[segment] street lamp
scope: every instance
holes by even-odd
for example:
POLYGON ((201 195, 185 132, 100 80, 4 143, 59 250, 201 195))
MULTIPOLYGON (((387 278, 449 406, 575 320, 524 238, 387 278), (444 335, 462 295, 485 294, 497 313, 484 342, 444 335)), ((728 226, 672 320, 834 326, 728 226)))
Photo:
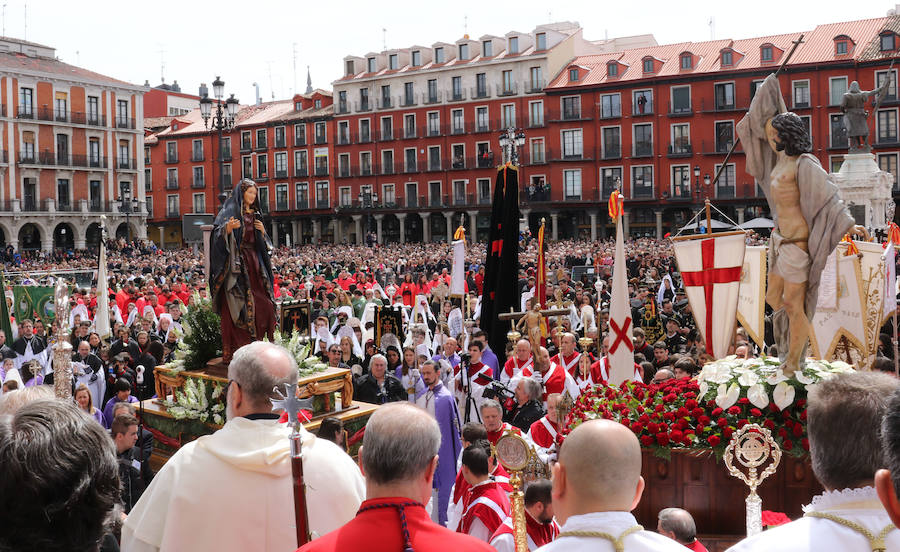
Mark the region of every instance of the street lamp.
POLYGON ((700 193, 700 176, 701 170, 699 165, 695 165, 693 171, 695 179, 695 193, 699 201, 700 193))
POLYGON ((223 103, 224 89, 224 83, 218 75, 212 84, 215 98, 215 102, 205 94, 199 101, 201 114, 206 128, 216 130, 218 134, 217 160, 219 167, 219 186, 220 192, 218 196, 220 204, 224 203, 227 193, 224 187, 224 160, 222 153, 223 131, 230 131, 234 126, 239 103, 232 93, 223 103), (215 115, 212 114, 212 106, 214 102, 216 106, 215 115))
POLYGON ((377 202, 377 195, 372 192, 370 188, 367 188, 359 192, 358 199, 361 207, 366 210, 366 232, 367 234, 371 232, 371 224, 372 210, 377 202))
POLYGON ((132 242, 132 234, 130 224, 130 216, 132 212, 137 210, 138 204, 137 198, 131 197, 131 182, 121 182, 120 205, 120 211, 124 212, 126 216, 126 224, 128 235, 128 242, 132 242))
POLYGON ((525 135, 523 131, 510 127, 501 133, 498 138, 499 144, 503 152, 503 163, 510 162, 514 165, 518 166, 519 152, 519 148, 523 146, 525 142, 525 135))
POLYGON ((705 197, 709 198, 710 190, 709 191, 710 184, 710 176, 708 173, 704 175, 705 197))

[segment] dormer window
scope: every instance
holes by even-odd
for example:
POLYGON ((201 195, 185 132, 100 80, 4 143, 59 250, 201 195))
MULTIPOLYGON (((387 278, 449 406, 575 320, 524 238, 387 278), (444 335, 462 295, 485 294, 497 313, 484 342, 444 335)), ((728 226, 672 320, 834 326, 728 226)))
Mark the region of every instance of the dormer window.
POLYGON ((882 52, 887 51, 892 51, 896 50, 896 34, 890 31, 886 31, 880 35, 880 49, 882 52))
POLYGON ((462 60, 468 60, 469 58, 469 45, 467 44, 460 44, 459 47, 459 59, 462 60))
POLYGON ((295 102, 295 111, 302 111, 302 103, 298 101, 299 102, 295 102))
POLYGON ((546 50, 547 48, 546 33, 536 33, 536 50, 541 51, 546 50))
POLYGON ((618 77, 618 62, 612 61, 607 64, 607 73, 609 77, 618 77))
POLYGON ((347 60, 345 63, 345 73, 348 77, 355 74, 354 65, 354 61, 352 60, 347 60))
POLYGON ((367 59, 367 70, 371 73, 376 71, 376 59, 375 57, 371 57, 367 59))
POLYGON ((692 54, 688 53, 683 53, 680 57, 680 68, 683 70, 688 70, 692 69, 693 65, 693 58, 692 54))
POLYGON ((434 62, 437 63, 444 63, 444 51, 443 47, 436 47, 434 50, 434 62))
POLYGON ((321 99, 318 99, 314 100, 314 106, 316 109, 320 109, 322 106, 322 101, 321 99))
POLYGON ((760 50, 761 62, 772 62, 774 59, 774 50, 772 45, 763 45, 760 50))
POLYGON ((733 65, 733 52, 730 50, 725 50, 721 52, 721 66, 725 67, 733 65))
POLYGON ((654 62, 653 58, 649 57, 645 57, 642 61, 642 67, 644 73, 650 73, 654 72, 654 62))
POLYGON ((835 55, 845 55, 849 54, 853 46, 853 43, 849 36, 845 35, 839 35, 834 38, 835 48, 835 55))
POLYGON ((508 41, 508 49, 510 54, 516 54, 519 52, 518 37, 510 37, 508 41))
POLYGON ((421 52, 418 50, 416 50, 412 52, 412 61, 411 65, 415 67, 420 66, 421 64, 421 52))
POLYGON ((399 63, 399 58, 398 54, 391 54, 389 57, 389 69, 394 70, 398 69, 399 63))
POLYGON ((482 42, 482 53, 483 57, 493 57, 493 53, 492 42, 491 40, 486 40, 482 42))
POLYGON ((577 82, 579 79, 579 72, 578 68, 571 68, 569 71, 569 78, 570 82, 577 82))

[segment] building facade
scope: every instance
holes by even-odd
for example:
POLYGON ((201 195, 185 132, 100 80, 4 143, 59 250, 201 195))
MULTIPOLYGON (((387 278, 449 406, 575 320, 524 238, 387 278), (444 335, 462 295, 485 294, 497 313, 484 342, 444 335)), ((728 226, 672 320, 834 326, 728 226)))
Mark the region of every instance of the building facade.
POLYGON ((107 231, 123 237, 144 238, 145 234, 143 159, 139 154, 143 149, 143 88, 56 60, 54 48, 10 38, 0 38, 0 141, 2 145, 0 172, 0 243, 22 250, 81 249, 97 245, 100 238, 101 214, 106 216, 107 231))

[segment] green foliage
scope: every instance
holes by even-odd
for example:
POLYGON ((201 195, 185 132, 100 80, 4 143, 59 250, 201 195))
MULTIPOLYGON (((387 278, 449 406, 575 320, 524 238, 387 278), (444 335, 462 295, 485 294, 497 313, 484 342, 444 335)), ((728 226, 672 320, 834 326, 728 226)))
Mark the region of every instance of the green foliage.
POLYGON ((188 311, 184 318, 185 327, 190 329, 186 333, 184 341, 189 351, 184 359, 184 369, 188 371, 197 371, 205 369, 207 362, 222 355, 222 347, 220 317, 212 309, 211 303, 207 301, 193 303, 188 307, 188 311))

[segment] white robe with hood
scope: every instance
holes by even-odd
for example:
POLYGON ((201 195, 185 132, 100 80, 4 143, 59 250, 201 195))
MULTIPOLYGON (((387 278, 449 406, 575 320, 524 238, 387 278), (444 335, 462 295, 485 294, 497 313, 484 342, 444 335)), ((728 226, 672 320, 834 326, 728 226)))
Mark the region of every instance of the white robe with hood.
MULTIPOLYGON (((186 444, 165 464, 130 513, 122 530, 122 550, 130 552, 200 550, 244 552, 248 550, 282 552, 297 549, 289 445, 289 427, 272 420, 250 420, 240 417, 228 421, 220 431, 186 444)), ((350 457, 333 443, 303 430, 304 471, 310 527, 314 537, 323 535, 352 520, 365 496, 364 480, 357 466, 350 457)))

